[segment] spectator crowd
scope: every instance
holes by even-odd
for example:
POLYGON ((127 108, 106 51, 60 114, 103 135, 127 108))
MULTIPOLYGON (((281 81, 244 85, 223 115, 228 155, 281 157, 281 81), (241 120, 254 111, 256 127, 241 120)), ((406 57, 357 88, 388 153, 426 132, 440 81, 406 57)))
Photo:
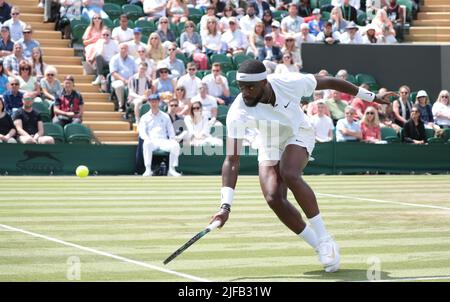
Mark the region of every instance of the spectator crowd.
MULTIPOLYGON (((222 124, 217 120, 218 106, 229 106, 239 91, 227 60, 234 63, 237 57, 254 58, 264 63, 268 73, 302 72, 302 43, 349 44, 366 44, 397 43, 403 41, 403 28, 410 20, 404 6, 399 5, 396 0, 328 0, 319 8, 313 8, 310 0, 293 1, 287 0, 189 0, 130 0, 121 2, 134 5, 143 12, 137 19, 124 11, 117 16, 117 22, 112 22, 105 0, 62 0, 56 4, 52 1, 38 1, 38 6, 47 6, 44 19, 56 21, 65 38, 70 38, 73 20, 87 20, 88 24, 82 37, 86 72, 93 75, 92 84, 109 93, 116 104, 116 109, 138 124, 140 137, 146 158, 151 160, 151 149, 164 148, 174 154, 179 154, 173 143, 183 140, 190 145, 221 145, 223 141, 211 136, 211 128, 222 124), (152 130, 150 126, 183 120, 186 126, 182 131, 152 130), (150 110, 142 116, 144 104, 150 110), (154 30, 148 31, 148 24, 153 24, 154 30), (148 140, 155 137, 159 145, 148 140), (213 61, 219 57, 229 59, 213 61)), ((83 97, 76 89, 74 76, 67 75, 61 84, 56 67, 46 64, 39 41, 33 38, 33 28, 20 20, 20 7, 11 7, 5 0, 0 0, 0 93, 1 97, 0 142, 51 143, 53 139, 44 137, 42 122, 34 107, 39 103, 48 108, 53 122, 63 126, 69 123, 83 123, 83 97)), ((382 144, 381 128, 390 128, 408 143, 425 143, 422 127, 437 130, 450 126, 450 108, 447 90, 441 91, 437 100, 432 105, 426 92, 421 90, 412 97, 412 90, 405 85, 399 88, 399 97, 388 107, 368 102, 334 91, 316 91, 310 102, 300 104, 316 129, 317 141, 362 141, 382 144)), ((172 154, 169 170, 175 176, 176 156, 172 154)), ((348 80, 348 73, 342 69, 335 76, 348 80)), ((419 9, 419 1, 413 1, 412 17, 419 9)), ((331 76, 325 69, 318 75, 331 76)))

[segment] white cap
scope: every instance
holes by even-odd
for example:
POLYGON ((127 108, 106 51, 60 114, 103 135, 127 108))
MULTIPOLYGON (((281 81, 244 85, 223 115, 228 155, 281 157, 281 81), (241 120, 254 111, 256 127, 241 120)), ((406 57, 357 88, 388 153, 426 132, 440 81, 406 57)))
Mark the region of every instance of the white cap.
POLYGON ((416 96, 416 98, 423 97, 428 97, 428 96, 425 90, 422 90, 418 91, 418 92, 416 96))

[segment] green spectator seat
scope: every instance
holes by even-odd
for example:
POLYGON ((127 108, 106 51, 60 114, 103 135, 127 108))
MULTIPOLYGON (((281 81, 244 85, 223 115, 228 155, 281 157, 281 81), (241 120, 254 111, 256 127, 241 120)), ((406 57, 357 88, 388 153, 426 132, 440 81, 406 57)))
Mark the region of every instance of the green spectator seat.
POLYGON ((196 72, 196 76, 201 79, 204 77, 204 71, 203 70, 199 70, 196 72))
POLYGON ((310 0, 311 9, 319 8, 318 0, 310 0))
POLYGON ((415 103, 416 99, 416 98, 418 91, 411 91, 410 95, 409 97, 411 102, 414 103, 415 103))
POLYGON ((283 10, 276 10, 278 11, 274 11, 272 12, 273 18, 273 19, 279 21, 280 23, 282 19, 286 14, 287 16, 288 12, 283 10))
POLYGON ((65 137, 63 128, 58 124, 54 124, 49 122, 45 122, 44 124, 43 122, 44 128, 44 133, 46 136, 50 136, 53 137, 56 143, 64 143, 65 141, 65 137))
POLYGON ((70 21, 71 28, 73 29, 76 25, 80 24, 84 24, 89 25, 89 22, 87 22, 86 24, 85 19, 75 19, 74 17, 74 19, 70 21))
POLYGON ((397 4, 400 5, 404 5, 406 8, 406 18, 405 22, 409 23, 409 22, 413 21, 412 20, 413 4, 411 0, 397 0, 397 4))
POLYGON ((400 139, 397 133, 393 128, 385 127, 381 127, 381 139, 390 142, 400 142, 400 139))
POLYGON ((224 54, 213 54, 210 58, 211 65, 214 63, 220 63, 222 72, 226 74, 226 72, 227 72, 234 69, 234 65, 231 58, 224 54))
POLYGON ((122 13, 122 9, 120 5, 113 3, 105 3, 103 7, 103 9, 108 15, 111 20, 113 20, 119 17, 122 13))
POLYGON ((112 30, 115 26, 114 27, 114 22, 110 19, 102 19, 104 26, 108 27, 112 32, 112 30))
POLYGON ((231 86, 230 84, 229 88, 230 92, 230 97, 232 98, 233 102, 234 100, 237 96, 238 95, 240 94, 240 89, 238 87, 234 86, 231 86))
POLYGON ((356 85, 357 85, 357 81, 355 76, 352 74, 348 74, 347 81, 352 83, 356 85))
POLYGON ((180 37, 181 35, 185 30, 185 23, 183 22, 181 22, 175 25, 176 27, 177 33, 177 37, 180 37))
POLYGON ((202 17, 202 15, 196 14, 192 14, 194 15, 189 15, 188 18, 189 20, 194 22, 195 24, 199 24, 200 21, 202 17))
POLYGON ((195 31, 198 33, 200 33, 201 29, 201 23, 200 22, 196 24, 195 31))
POLYGON ((142 34, 141 37, 141 42, 145 43, 146 44, 148 43, 149 35, 142 34))
POLYGON ((447 129, 443 129, 444 131, 443 139, 446 141, 450 142, 450 128, 445 128, 447 129))
POLYGON ((332 0, 318 0, 318 5, 320 9, 322 6, 326 6, 331 5, 332 0))
POLYGON ((224 105, 218 105, 217 120, 218 120, 224 125, 226 125, 226 118, 229 108, 228 106, 224 105))
POLYGON ((92 139, 92 134, 90 129, 84 125, 82 124, 71 124, 73 123, 65 125, 64 130, 64 134, 67 142, 73 144, 90 144, 92 139))
POLYGON ((188 9, 189 12, 189 16, 194 15, 198 15, 203 16, 203 14, 204 14, 202 10, 196 8, 190 7, 188 9))
POLYGON ((237 71, 235 70, 231 70, 233 71, 229 71, 226 73, 226 77, 229 85, 232 85, 236 86, 236 77, 237 71))
POLYGON ((116 4, 120 6, 121 6, 127 3, 129 1, 125 0, 105 0, 105 3, 111 3, 116 4))
POLYGON ((71 41, 72 47, 76 44, 82 44, 82 38, 85 32, 88 25, 84 24, 78 24, 71 28, 72 32, 72 39, 71 41))
POLYGON ((51 116, 50 111, 48 107, 45 103, 39 102, 33 102, 33 109, 37 111, 40 115, 41 116, 41 120, 45 123, 46 122, 51 122, 51 116))
POLYGON ((134 21, 145 15, 144 14, 143 10, 140 6, 131 4, 126 4, 122 6, 123 13, 127 15, 129 19, 133 20, 134 21))
POLYGON ((148 35, 153 32, 157 30, 156 26, 154 21, 142 20, 138 20, 136 21, 135 22, 135 27, 139 27, 142 28, 143 33, 147 34, 148 35))
POLYGON ((254 59, 252 57, 244 54, 238 54, 233 56, 233 60, 234 66, 236 70, 238 69, 240 64, 245 61, 250 59, 254 59))
POLYGON ((375 79, 372 75, 360 73, 356 75, 356 80, 359 86, 360 85, 364 83, 368 85, 370 90, 372 91, 376 91, 379 89, 379 85, 377 83, 375 79))
MULTIPOLYGON (((135 26, 135 24, 133 20, 129 19, 128 22, 128 27, 130 28, 134 28, 135 26)), ((114 27, 119 27, 120 25, 120 19, 118 18, 114 20, 114 27)))
POLYGON ((362 26, 366 26, 367 15, 364 11, 360 10, 358 10, 357 13, 357 22, 356 20, 357 25, 362 26))
POLYGON ((321 14, 321 20, 324 22, 328 21, 329 19, 330 21, 330 14, 331 16, 330 12, 326 11, 322 11, 321 14))
POLYGON ((184 54, 180 53, 177 53, 176 56, 176 58, 181 59, 179 60, 183 61, 185 68, 187 64, 188 63, 190 62, 189 58, 187 58, 184 54))
POLYGON ((141 107, 139 113, 140 111, 140 115, 141 117, 150 110, 150 105, 148 103, 144 103, 141 107))

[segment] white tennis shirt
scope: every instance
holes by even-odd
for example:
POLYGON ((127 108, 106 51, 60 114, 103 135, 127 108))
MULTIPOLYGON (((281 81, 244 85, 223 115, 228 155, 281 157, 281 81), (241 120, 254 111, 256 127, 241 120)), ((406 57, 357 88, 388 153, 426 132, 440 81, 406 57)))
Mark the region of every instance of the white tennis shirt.
POLYGON ((301 128, 310 129, 312 126, 308 118, 300 108, 300 101, 303 96, 311 96, 318 84, 313 74, 287 73, 283 74, 271 74, 266 78, 273 88, 276 98, 275 105, 259 103, 254 107, 249 107, 245 105, 242 94, 238 95, 228 111, 226 124, 227 126, 228 137, 232 138, 241 139, 245 138, 248 134, 254 131, 257 133, 257 137, 262 145, 267 147, 276 146, 294 136, 301 136, 301 128))

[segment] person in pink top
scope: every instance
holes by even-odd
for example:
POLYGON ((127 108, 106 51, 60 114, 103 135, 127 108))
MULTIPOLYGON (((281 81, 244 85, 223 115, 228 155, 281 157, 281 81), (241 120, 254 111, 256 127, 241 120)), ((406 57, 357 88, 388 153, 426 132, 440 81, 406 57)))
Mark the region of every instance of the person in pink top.
MULTIPOLYGON (((323 101, 324 97, 324 92, 322 91, 318 90, 314 92, 314 101, 309 103, 307 107, 307 115, 311 117, 318 114, 318 102, 323 101)), ((329 116, 330 116, 330 112, 327 106, 325 106, 323 110, 324 110, 324 115, 329 116)))
MULTIPOLYGON (((367 108, 370 107, 374 107, 378 111, 380 110, 380 106, 377 103, 373 102, 366 102, 359 98, 355 98, 351 101, 350 105, 355 109, 355 118, 358 120, 362 119, 367 108)), ((363 83, 360 87, 367 89, 368 89, 368 86, 364 84, 363 83)))
POLYGON ((381 132, 378 114, 377 110, 374 107, 370 106, 365 110, 360 126, 362 134, 362 141, 369 143, 377 143, 381 141, 381 132))
POLYGON ((94 63, 95 59, 96 50, 95 46, 97 41, 102 37, 102 33, 104 25, 101 17, 99 14, 95 14, 92 19, 90 24, 87 28, 82 38, 85 50, 86 61, 91 65, 94 63))

